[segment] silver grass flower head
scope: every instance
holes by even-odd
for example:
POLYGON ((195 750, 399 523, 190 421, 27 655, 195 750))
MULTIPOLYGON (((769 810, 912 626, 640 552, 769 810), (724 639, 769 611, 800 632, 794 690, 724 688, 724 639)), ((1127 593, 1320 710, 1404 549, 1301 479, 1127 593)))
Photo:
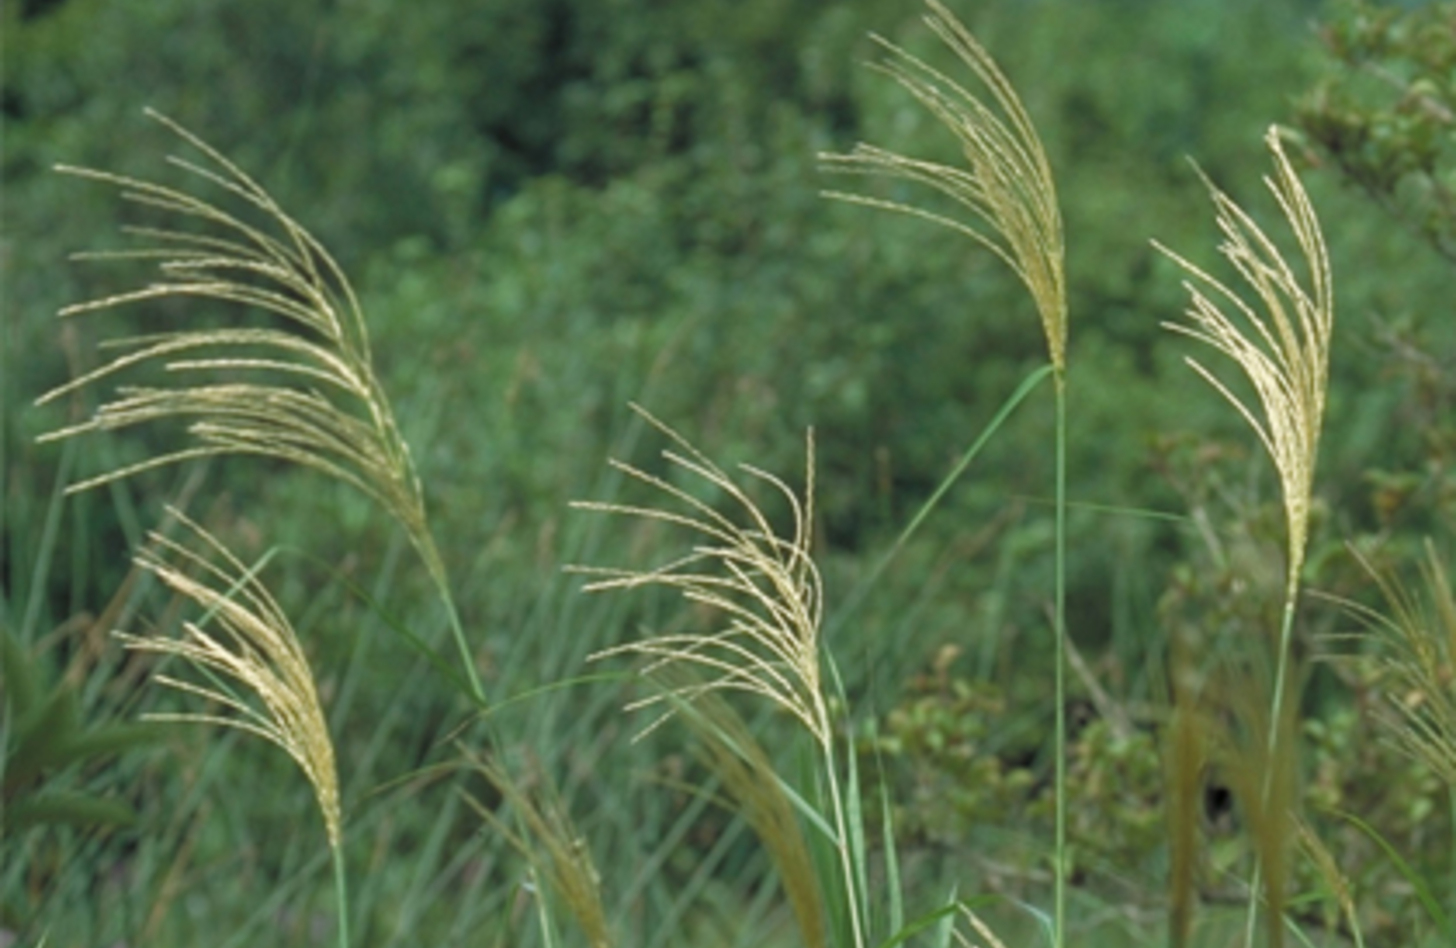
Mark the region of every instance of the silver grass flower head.
POLYGON ((717 630, 658 634, 596 653, 594 660, 627 653, 646 659, 643 675, 693 670, 706 677, 687 684, 663 686, 657 693, 629 705, 629 709, 667 706, 648 731, 672 715, 675 705, 711 691, 742 691, 763 696, 797 718, 824 747, 831 739, 829 714, 822 687, 819 645, 822 616, 822 583, 810 551, 813 495, 813 439, 809 436, 804 500, 778 477, 748 464, 738 466, 748 480, 769 487, 786 501, 793 526, 787 536, 778 533, 744 487, 665 424, 635 404, 634 409, 675 444, 662 455, 674 467, 718 490, 732 502, 738 515, 730 517, 690 492, 630 464, 613 460, 613 467, 661 494, 661 506, 638 506, 600 502, 573 502, 574 508, 655 521, 685 530, 694 540, 689 552, 649 569, 577 566, 569 570, 592 578, 584 588, 590 592, 657 586, 675 590, 686 602, 709 610, 723 621, 717 630))
POLYGON ((1258 412, 1201 363, 1190 357, 1187 363, 1230 402, 1255 432, 1272 459, 1280 479, 1287 519, 1289 575, 1292 583, 1302 567, 1306 549, 1313 481, 1326 400, 1334 309, 1332 279, 1326 247, 1315 211, 1283 148, 1278 129, 1271 126, 1266 136, 1276 172, 1264 180, 1288 223, 1305 263, 1302 272, 1290 264, 1252 217, 1204 177, 1215 207, 1217 224, 1224 239, 1218 248, 1255 299, 1253 303, 1184 257, 1155 242, 1155 246, 1187 272, 1184 284, 1191 296, 1186 323, 1166 323, 1165 327, 1200 341, 1229 357, 1243 372, 1258 398, 1258 412))
POLYGON ((881 36, 872 37, 887 55, 873 67, 897 81, 958 138, 967 166, 962 168, 910 157, 867 144, 859 144, 848 154, 821 154, 824 167, 833 172, 886 176, 923 184, 941 193, 970 213, 966 218, 947 216, 907 204, 843 192, 827 192, 830 197, 919 217, 961 233, 995 254, 1020 278, 1037 306, 1047 341, 1050 360, 1059 374, 1065 370, 1068 318, 1066 297, 1064 233, 1049 163, 1035 128, 1012 85, 975 37, 938 0, 927 0, 926 22, 989 92, 994 106, 943 73, 881 36))
POLYGON ((42 436, 43 442, 167 421, 185 423, 192 445, 94 476, 69 488, 72 493, 182 460, 226 454, 262 455, 301 464, 353 485, 384 505, 402 524, 434 574, 444 572, 425 523, 423 496, 409 453, 375 373, 363 314, 349 280, 325 248, 234 163, 173 121, 153 112, 147 113, 203 156, 203 163, 171 156, 167 162, 197 182, 218 189, 237 213, 168 185, 93 169, 59 166, 58 171, 117 187, 125 200, 174 217, 175 226, 124 228, 144 244, 131 249, 76 254, 77 260, 148 261, 157 267, 157 278, 145 286, 66 307, 59 314, 65 318, 167 299, 191 299, 271 314, 273 324, 182 329, 117 340, 108 345, 121 352, 102 365, 41 396, 42 405, 145 364, 158 368, 171 383, 157 387, 122 386, 86 420, 42 436))
POLYGON ((167 511, 200 541, 202 553, 154 531, 149 536, 150 544, 137 554, 136 562, 177 593, 203 608, 207 620, 185 623, 182 638, 115 633, 128 649, 177 657, 200 670, 215 683, 209 686, 159 673, 153 680, 221 707, 221 713, 148 714, 148 720, 197 722, 229 727, 259 736, 283 749, 296 761, 313 787, 332 849, 340 848, 342 820, 334 752, 309 663, 286 616, 258 578, 211 534, 174 508, 167 511), (261 706, 238 695, 226 682, 231 680, 256 697, 261 706))

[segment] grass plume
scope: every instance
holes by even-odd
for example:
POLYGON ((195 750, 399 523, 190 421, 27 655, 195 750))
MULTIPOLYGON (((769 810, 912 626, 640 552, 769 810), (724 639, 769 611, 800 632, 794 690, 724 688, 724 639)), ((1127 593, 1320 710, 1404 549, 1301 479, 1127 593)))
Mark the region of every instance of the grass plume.
POLYGON ((1218 249, 1258 299, 1258 309, 1214 276, 1160 243, 1155 245, 1189 274, 1184 283, 1191 297, 1187 323, 1168 323, 1164 326, 1206 344, 1230 358, 1240 368, 1258 396, 1258 413, 1197 359, 1188 358, 1188 364, 1237 409, 1268 451, 1280 479, 1286 514, 1289 588, 1296 586, 1306 551, 1312 487, 1324 414, 1334 310, 1330 264, 1319 223, 1308 197, 1283 148, 1277 128, 1270 128, 1265 139, 1275 162, 1275 177, 1265 179, 1295 237, 1307 269, 1308 287, 1253 218, 1205 177, 1223 241, 1218 249))
POLYGON ((203 623, 185 622, 183 638, 117 634, 128 649, 178 657, 200 669, 213 672, 242 685, 263 703, 261 711, 221 683, 207 686, 166 675, 156 675, 155 681, 222 706, 234 714, 199 713, 147 715, 150 720, 191 721, 231 727, 257 735, 283 749, 297 762, 314 788, 331 847, 340 845, 342 820, 333 748, 308 662, 290 622, 252 569, 236 558, 214 536, 173 507, 168 512, 193 534, 205 551, 201 553, 156 531, 149 533, 150 544, 137 552, 137 563, 174 591, 206 610, 203 623))
POLYGON ((1350 603, 1345 604, 1368 624, 1378 641, 1384 646, 1380 661, 1392 696, 1381 722, 1398 746, 1427 766, 1456 792, 1456 603, 1443 561, 1428 540, 1420 573, 1425 596, 1421 597, 1396 577, 1379 570, 1357 550, 1356 558, 1378 585, 1386 601, 1387 613, 1381 613, 1350 603))
POLYGON ((872 37, 887 55, 872 66, 899 83, 956 136, 968 166, 961 168, 903 155, 868 144, 858 144, 849 154, 821 154, 822 165, 831 172, 889 176, 922 184, 946 196, 970 213, 966 219, 948 216, 903 203, 836 191, 828 193, 833 198, 919 217, 959 232, 989 250, 1012 269, 1029 291, 1039 311, 1051 361, 1060 375, 1066 365, 1067 311, 1063 228, 1049 162, 1033 125, 1011 83, 975 37, 938 0, 927 0, 926 23, 989 92, 993 105, 887 39, 877 35, 872 37))
POLYGON ((148 286, 68 306, 59 313, 64 318, 112 310, 128 305, 176 298, 223 303, 271 314, 280 325, 184 329, 111 341, 121 354, 40 397, 38 404, 51 402, 145 364, 158 367, 174 384, 151 387, 122 386, 86 420, 43 435, 46 442, 152 423, 183 422, 193 444, 72 484, 72 493, 155 468, 197 458, 229 454, 260 455, 295 463, 352 485, 381 504, 404 528, 444 599, 472 692, 481 698, 479 680, 454 608, 445 568, 428 525, 422 487, 382 386, 374 371, 368 332, 360 303, 346 275, 319 241, 277 205, 261 186, 211 146, 166 117, 147 113, 202 155, 204 163, 170 156, 169 163, 199 181, 218 188, 248 212, 239 215, 175 187, 99 170, 59 165, 60 172, 117 187, 125 200, 178 218, 176 227, 129 227, 124 230, 146 244, 132 249, 76 254, 77 260, 152 261, 160 274, 148 286), (248 215, 258 214, 267 224, 251 223, 248 215))
POLYGON ((862 834, 841 787, 821 652, 823 597, 821 577, 811 555, 814 462, 812 431, 807 438, 806 480, 803 500, 779 477, 748 464, 738 466, 743 475, 780 495, 789 509, 792 530, 782 536, 743 486, 667 425, 636 405, 633 409, 674 443, 662 456, 673 467, 695 477, 731 500, 739 516, 733 518, 686 490, 630 464, 613 460, 615 469, 653 489, 666 500, 662 506, 635 506, 606 502, 573 502, 578 509, 639 518, 682 528, 695 538, 690 552, 651 569, 579 566, 571 570, 591 578, 584 588, 590 592, 659 586, 676 591, 689 605, 706 609, 725 621, 718 630, 656 634, 595 653, 594 659, 633 654, 646 660, 642 673, 658 683, 655 692, 630 704, 628 709, 667 706, 667 710, 647 727, 649 731, 694 701, 732 691, 758 695, 799 721, 817 745, 829 796, 828 830, 839 859, 853 946, 867 948, 869 922, 861 852, 854 842, 862 834))
POLYGON ((1174 639, 1171 649, 1171 684, 1173 707, 1165 732, 1163 755, 1166 814, 1169 833, 1169 916, 1170 944, 1178 948, 1188 945, 1192 930, 1199 832, 1203 801, 1203 786, 1209 761, 1210 723, 1202 706, 1203 676, 1193 662, 1188 644, 1181 636, 1174 639))
MULTIPOLYGON (((1214 754, 1245 817, 1249 837, 1258 860, 1253 889, 1262 888, 1268 946, 1278 948, 1284 944, 1286 892, 1292 873, 1291 857, 1299 830, 1296 810, 1298 798, 1297 709, 1292 700, 1281 706, 1259 700, 1268 689, 1252 689, 1242 685, 1228 688, 1228 704, 1239 725, 1223 735, 1214 754), (1281 716, 1270 721, 1270 711, 1277 707, 1281 716)), ((1251 676, 1240 676, 1244 683, 1251 676)))
POLYGON ((690 701, 710 691, 744 691, 763 696, 795 717, 822 747, 831 742, 829 713, 822 686, 819 653, 823 587, 810 551, 813 492, 813 440, 808 438, 807 483, 803 502, 779 477, 748 464, 739 467, 750 479, 769 486, 787 501, 793 525, 789 536, 778 535, 759 506, 732 477, 664 423, 636 405, 634 410, 677 445, 662 455, 673 466, 704 481, 731 499, 744 516, 740 523, 667 480, 620 461, 610 462, 617 470, 663 494, 676 508, 575 501, 574 508, 657 521, 686 529, 697 537, 691 553, 650 569, 577 566, 571 570, 592 578, 584 588, 588 592, 658 586, 674 589, 688 602, 718 611, 728 620, 720 631, 657 635, 595 653, 595 659, 630 653, 648 659, 643 675, 691 668, 707 674, 707 678, 666 688, 633 704, 630 709, 668 704, 670 708, 652 726, 674 714, 676 700, 690 701))
POLYGON ((179 658, 202 672, 210 685, 159 673, 153 680, 221 707, 222 712, 156 713, 146 715, 145 720, 192 722, 234 728, 260 737, 284 750, 303 771, 311 785, 322 816, 333 861, 338 896, 340 945, 347 945, 347 900, 342 861, 342 814, 334 749, 316 689, 313 673, 296 634, 283 611, 257 577, 257 567, 247 567, 206 530, 173 507, 167 511, 198 540, 201 552, 154 530, 136 556, 137 564, 178 594, 204 609, 204 619, 185 623, 182 638, 116 633, 127 649, 179 658), (227 683, 234 682, 255 697, 261 708, 227 683))
POLYGON ((717 694, 704 694, 682 709, 681 715, 698 739, 701 755, 729 793, 738 812, 753 831, 776 868, 798 928, 800 943, 807 948, 824 948, 828 944, 823 910, 820 904, 818 879, 809 850, 790 800, 768 754, 738 713, 717 694))

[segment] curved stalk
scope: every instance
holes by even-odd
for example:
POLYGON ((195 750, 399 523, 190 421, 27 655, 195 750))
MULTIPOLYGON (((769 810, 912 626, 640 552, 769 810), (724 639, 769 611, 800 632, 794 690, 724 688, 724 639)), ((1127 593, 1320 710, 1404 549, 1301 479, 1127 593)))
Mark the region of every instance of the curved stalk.
POLYGON ((1055 731, 1055 812, 1054 945, 1058 948, 1065 946, 1065 908, 1068 871, 1066 832, 1066 717, 1065 694, 1066 640, 1067 635, 1065 610, 1066 510, 1066 371, 1058 368, 1055 377, 1056 417, 1055 523, 1055 600, 1054 611, 1056 716, 1055 731))

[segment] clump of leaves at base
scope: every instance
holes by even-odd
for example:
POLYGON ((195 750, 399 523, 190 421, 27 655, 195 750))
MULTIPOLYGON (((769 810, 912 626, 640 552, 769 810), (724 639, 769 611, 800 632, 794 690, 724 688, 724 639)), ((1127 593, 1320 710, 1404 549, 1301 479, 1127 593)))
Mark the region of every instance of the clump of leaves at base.
POLYGON ((123 801, 80 790, 61 789, 64 772, 156 740, 155 728, 139 724, 107 724, 90 726, 83 719, 77 690, 63 681, 49 687, 44 684, 48 676, 39 659, 25 650, 8 629, 0 627, 0 681, 3 685, 5 721, 0 729, 5 735, 3 780, 0 784, 4 831, 8 834, 39 825, 67 825, 89 828, 132 824, 136 816, 131 806, 123 801))

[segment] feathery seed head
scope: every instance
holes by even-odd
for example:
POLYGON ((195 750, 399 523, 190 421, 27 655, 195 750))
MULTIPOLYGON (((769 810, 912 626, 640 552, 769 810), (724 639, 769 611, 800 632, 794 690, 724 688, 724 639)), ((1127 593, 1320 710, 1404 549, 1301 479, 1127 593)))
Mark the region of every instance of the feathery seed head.
POLYGON ((301 464, 351 484, 383 504, 403 525, 438 582, 444 571, 426 525, 423 496, 408 450, 372 366, 369 340, 362 312, 349 281, 325 248, 237 166, 191 133, 158 113, 147 113, 204 156, 205 164, 170 157, 172 166, 223 191, 238 214, 173 187, 98 170, 61 166, 61 172, 118 187, 126 200, 174 216, 186 229, 131 227, 125 230, 147 244, 130 250, 78 254, 77 259, 151 261, 159 269, 158 279, 144 287, 69 306, 59 314, 68 317, 170 298, 188 298, 232 304, 281 317, 282 326, 185 329, 121 340, 111 345, 124 351, 103 365, 47 393, 38 402, 44 404, 142 365, 155 366, 176 383, 159 387, 122 387, 87 420, 44 435, 41 440, 56 440, 152 422, 183 421, 194 444, 72 485, 72 493, 178 461, 223 454, 263 455, 301 464))
POLYGON ((903 86, 959 139, 968 168, 959 168, 909 157, 863 143, 847 154, 822 154, 821 161, 828 171, 892 177, 927 185, 970 211, 970 220, 957 219, 906 204, 840 192, 828 192, 831 197, 920 217, 959 232, 991 251, 1011 268, 1030 292, 1039 311, 1052 362, 1059 374, 1064 371, 1067 334, 1064 234, 1050 167, 1035 129, 1012 85, 977 39, 937 0, 926 0, 931 11, 924 20, 990 92, 995 108, 923 61, 880 36, 873 37, 888 55, 873 66, 903 86))
POLYGON ((137 553, 137 563, 175 591, 205 609, 206 621, 185 623, 181 639, 115 633, 128 649, 175 656, 197 667, 218 683, 211 686, 157 674, 157 682, 215 703, 228 713, 146 715, 149 720, 202 722, 230 727, 260 736, 285 750, 299 764, 315 790, 331 848, 340 848, 342 819, 334 752, 309 665, 295 633, 281 609, 256 576, 256 569, 245 566, 206 530, 172 507, 168 513, 198 538, 207 552, 198 552, 155 531, 150 534, 151 545, 137 553), (214 674, 242 685, 262 702, 261 710, 220 682, 214 674))
MULTIPOLYGON (((635 708, 687 700, 713 690, 738 690, 763 695, 799 719, 823 747, 831 740, 828 709, 823 695, 818 651, 822 605, 821 577, 810 555, 813 490, 813 440, 808 438, 807 482, 803 501, 778 477, 746 464, 739 469, 752 480, 769 485, 787 501, 793 525, 788 537, 778 534, 750 495, 725 472, 665 424, 635 404, 634 409, 679 448, 662 453, 668 463, 722 491, 737 507, 742 517, 731 518, 687 491, 631 465, 615 461, 612 466, 665 496, 663 506, 631 506, 615 503, 573 502, 574 508, 635 517, 681 527, 697 537, 692 551, 653 569, 577 566, 570 570, 593 578, 584 588, 589 591, 659 586, 676 590, 686 602, 709 608, 723 617, 726 624, 715 632, 664 633, 596 653, 598 659, 619 654, 635 654, 648 659, 644 674, 691 666, 710 676, 704 681, 669 688, 628 707, 635 708)), ((672 715, 671 706, 648 730, 672 715)))
POLYGON ((1280 478, 1287 518, 1289 583, 1295 583, 1305 555, 1314 474, 1325 405, 1333 316, 1332 281, 1326 247, 1314 209, 1283 149, 1277 129, 1272 126, 1265 138, 1275 163, 1275 177, 1265 179, 1292 231, 1306 263, 1308 286, 1250 215, 1205 178, 1223 239, 1219 249, 1257 299, 1258 308, 1201 268, 1155 241, 1156 247, 1190 274, 1184 282, 1191 296, 1187 324, 1166 323, 1165 327, 1203 342, 1231 358, 1242 369, 1258 397, 1262 418, 1202 364, 1190 357, 1187 362, 1235 407, 1257 434, 1274 463, 1280 478))

